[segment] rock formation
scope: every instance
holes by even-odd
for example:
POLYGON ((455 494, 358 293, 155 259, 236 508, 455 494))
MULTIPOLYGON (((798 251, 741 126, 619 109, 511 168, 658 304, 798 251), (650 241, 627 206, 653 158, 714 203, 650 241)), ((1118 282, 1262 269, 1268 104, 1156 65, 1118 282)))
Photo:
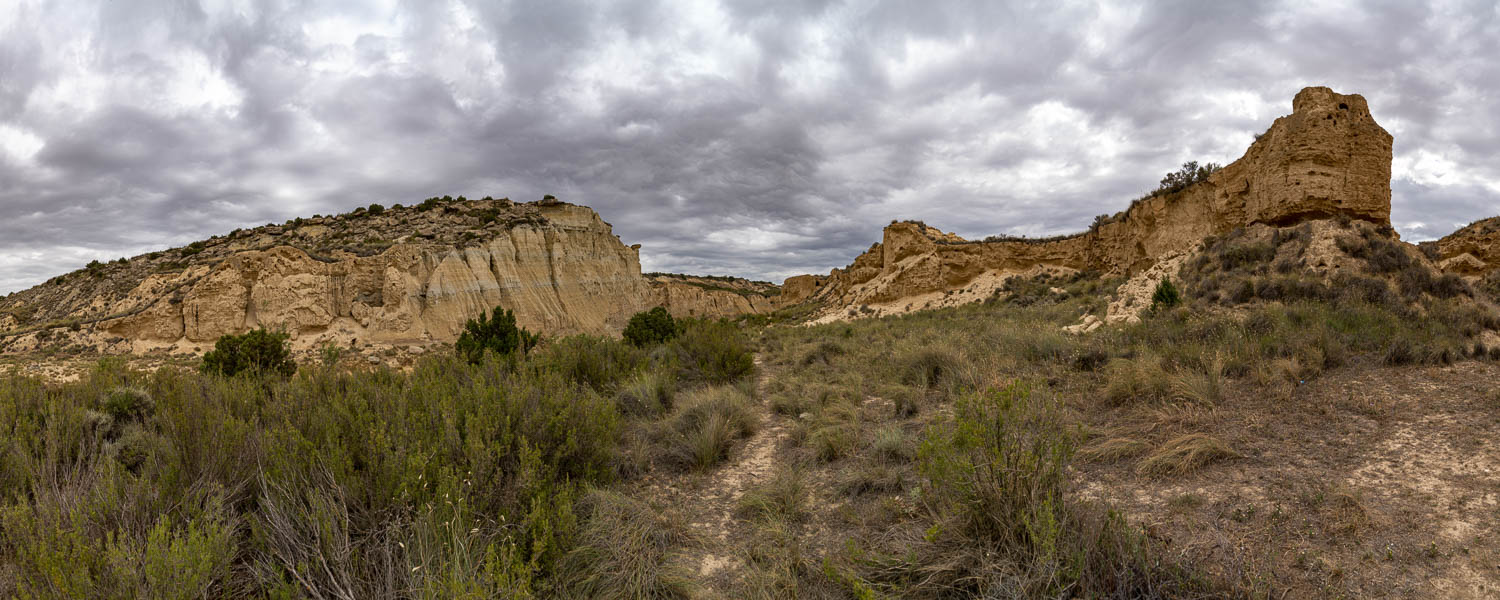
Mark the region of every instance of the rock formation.
POLYGON ((468 200, 431 201, 419 207, 366 210, 334 217, 318 217, 235 233, 185 247, 85 269, 0 300, 0 346, 13 351, 62 344, 120 353, 170 349, 196 352, 226 334, 264 327, 291 332, 294 347, 309 348, 324 344, 418 345, 454 341, 467 320, 497 305, 513 310, 520 326, 549 335, 617 333, 633 313, 663 304, 682 315, 723 316, 768 310, 775 286, 752 293, 726 286, 690 285, 694 278, 645 278, 641 273, 637 246, 625 246, 592 209, 551 200, 527 205, 503 200, 468 200))
POLYGON ((666 308, 674 317, 707 318, 730 317, 743 314, 757 314, 768 313, 775 309, 779 288, 767 282, 757 282, 738 278, 693 276, 672 274, 651 274, 649 280, 658 293, 657 304, 666 308))
POLYGON ((1436 250, 1435 259, 1443 270, 1466 276, 1479 277, 1500 270, 1500 217, 1493 217, 1475 222, 1431 244, 1436 250))
POLYGON ((783 286, 782 304, 814 300, 826 303, 825 320, 949 305, 988 297, 1010 276, 1043 272, 1094 271, 1109 275, 1134 276, 1161 262, 1191 251, 1204 238, 1254 224, 1283 226, 1314 219, 1338 216, 1389 225, 1391 136, 1375 122, 1362 96, 1338 94, 1325 87, 1309 87, 1295 95, 1292 114, 1279 118, 1250 147, 1244 156, 1210 175, 1207 180, 1174 192, 1147 195, 1113 217, 1102 217, 1084 233, 1054 238, 968 241, 918 222, 896 222, 885 228, 883 239, 843 269, 834 269, 828 276, 801 276, 788 279, 783 286))

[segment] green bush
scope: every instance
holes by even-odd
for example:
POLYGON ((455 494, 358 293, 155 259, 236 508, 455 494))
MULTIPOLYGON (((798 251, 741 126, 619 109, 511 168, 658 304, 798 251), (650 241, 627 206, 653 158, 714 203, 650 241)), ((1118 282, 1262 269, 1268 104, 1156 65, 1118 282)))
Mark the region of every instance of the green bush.
POLYGON ((572 381, 586 385, 602 393, 611 393, 619 387, 622 382, 644 367, 646 358, 640 350, 618 340, 584 335, 579 335, 560 339, 536 352, 532 362, 535 368, 555 372, 572 381))
POLYGON ((1181 304, 1182 298, 1178 289, 1169 278, 1163 278, 1158 284, 1153 293, 1151 308, 1153 310, 1159 310, 1163 308, 1170 308, 1181 304))
POLYGON ((202 372, 229 377, 245 372, 252 373, 274 373, 289 376, 295 373, 297 366, 291 358, 287 342, 289 334, 282 332, 273 332, 261 328, 239 335, 227 334, 218 339, 213 350, 204 354, 201 367, 202 372))
POLYGON ((378 216, 384 213, 385 208, 383 205, 376 203, 371 203, 367 208, 367 214, 370 216, 378 216))
POLYGON ((489 317, 481 313, 478 318, 469 320, 455 345, 456 352, 471 364, 481 364, 487 350, 503 357, 519 353, 523 354, 530 351, 539 340, 539 336, 517 326, 514 314, 509 310, 496 306, 489 317))
POLYGON ((682 379, 717 384, 730 383, 750 375, 754 370, 753 353, 748 341, 737 326, 723 321, 700 321, 689 323, 670 346, 678 362, 682 379))
POLYGON ((659 306, 647 311, 639 312, 632 316, 628 322, 623 334, 625 340, 638 347, 645 347, 669 341, 678 335, 678 325, 664 307, 659 306))

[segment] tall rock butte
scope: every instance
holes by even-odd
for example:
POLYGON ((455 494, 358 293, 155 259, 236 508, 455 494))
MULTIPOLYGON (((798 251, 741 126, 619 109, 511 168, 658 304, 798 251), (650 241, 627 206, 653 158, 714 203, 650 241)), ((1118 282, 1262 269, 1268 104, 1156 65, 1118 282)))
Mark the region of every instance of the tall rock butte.
POLYGON ((527 204, 488 200, 456 201, 308 219, 243 231, 176 249, 91 267, 0 300, 0 349, 23 351, 46 346, 75 345, 107 352, 144 352, 159 349, 198 350, 225 335, 264 326, 292 333, 294 347, 309 348, 323 343, 404 345, 454 341, 468 319, 497 306, 513 310, 520 326, 551 335, 617 333, 633 313, 663 304, 680 316, 726 316, 769 309, 774 286, 733 289, 685 277, 648 279, 641 272, 637 246, 625 246, 593 209, 552 200, 527 204))
POLYGON ((825 318, 901 311, 899 307, 952 303, 986 298, 1010 276, 1054 270, 1095 271, 1112 275, 1132 276, 1192 249, 1206 237, 1257 223, 1282 226, 1312 219, 1343 216, 1389 226, 1392 136, 1376 123, 1363 96, 1337 93, 1325 87, 1308 87, 1294 96, 1292 114, 1279 118, 1255 140, 1243 156, 1200 182, 1179 191, 1145 197, 1112 217, 1101 218, 1085 233, 1042 240, 1014 239, 972 242, 917 222, 896 222, 885 228, 883 238, 844 269, 834 269, 828 276, 806 275, 788 278, 782 286, 782 305, 814 300, 825 303, 825 318))

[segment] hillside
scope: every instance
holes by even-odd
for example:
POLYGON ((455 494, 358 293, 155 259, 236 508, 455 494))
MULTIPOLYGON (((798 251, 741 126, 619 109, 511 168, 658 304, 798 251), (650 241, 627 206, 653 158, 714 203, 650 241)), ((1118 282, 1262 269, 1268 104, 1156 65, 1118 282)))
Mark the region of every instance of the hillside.
POLYGON ((161 350, 193 352, 223 335, 260 327, 285 329, 301 349, 326 344, 419 345, 452 341, 466 320, 495 305, 512 309, 523 326, 551 335, 618 332, 632 313, 664 304, 680 315, 725 316, 768 310, 768 302, 748 302, 739 290, 693 285, 693 279, 645 278, 640 273, 638 246, 625 246, 593 209, 553 200, 517 204, 505 199, 431 199, 416 206, 371 207, 336 216, 320 216, 233 232, 182 247, 88 267, 0 299, 0 346, 9 352, 69 346, 113 353, 161 350))
MULTIPOLYGON (((1096 272, 1111 276, 1147 278, 1131 287, 1151 287, 1206 238, 1253 225, 1284 226, 1337 217, 1389 226, 1391 137, 1373 118, 1363 96, 1340 94, 1323 87, 1309 87, 1295 95, 1292 114, 1277 119, 1238 160, 1206 176, 1206 180, 1149 194, 1113 216, 1101 216, 1083 233, 1053 238, 969 241, 918 222, 895 222, 886 228, 881 240, 849 265, 826 276, 809 275, 790 278, 784 283, 786 303, 814 300, 825 304, 820 316, 826 321, 961 304, 991 297, 1011 276, 1049 273, 1096 272)), ((1134 318, 1135 312, 1110 314, 1116 318, 1134 318)))

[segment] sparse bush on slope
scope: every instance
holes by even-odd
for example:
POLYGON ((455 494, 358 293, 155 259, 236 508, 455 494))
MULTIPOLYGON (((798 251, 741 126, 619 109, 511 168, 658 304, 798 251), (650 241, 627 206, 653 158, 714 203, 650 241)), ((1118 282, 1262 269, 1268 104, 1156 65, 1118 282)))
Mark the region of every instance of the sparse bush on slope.
POLYGON ((203 372, 230 377, 244 372, 269 374, 273 373, 290 376, 296 371, 296 364, 291 358, 287 342, 290 334, 279 332, 272 332, 262 328, 239 335, 222 335, 217 341, 214 349, 204 354, 201 367, 203 372))
POLYGON ((678 363, 682 379, 713 384, 723 384, 732 382, 748 376, 754 371, 753 351, 748 341, 738 327, 723 321, 704 321, 688 322, 678 337, 671 342, 670 347, 678 363))
POLYGON ((679 328, 677 323, 664 307, 657 306, 647 311, 637 313, 630 318, 622 334, 625 340, 637 347, 646 347, 670 341, 678 334, 679 328))
POLYGON ((528 352, 539 342, 539 336, 517 326, 514 314, 509 310, 496 306, 490 316, 481 313, 478 318, 469 320, 455 345, 456 352, 471 364, 481 364, 487 351, 502 356, 528 352))

